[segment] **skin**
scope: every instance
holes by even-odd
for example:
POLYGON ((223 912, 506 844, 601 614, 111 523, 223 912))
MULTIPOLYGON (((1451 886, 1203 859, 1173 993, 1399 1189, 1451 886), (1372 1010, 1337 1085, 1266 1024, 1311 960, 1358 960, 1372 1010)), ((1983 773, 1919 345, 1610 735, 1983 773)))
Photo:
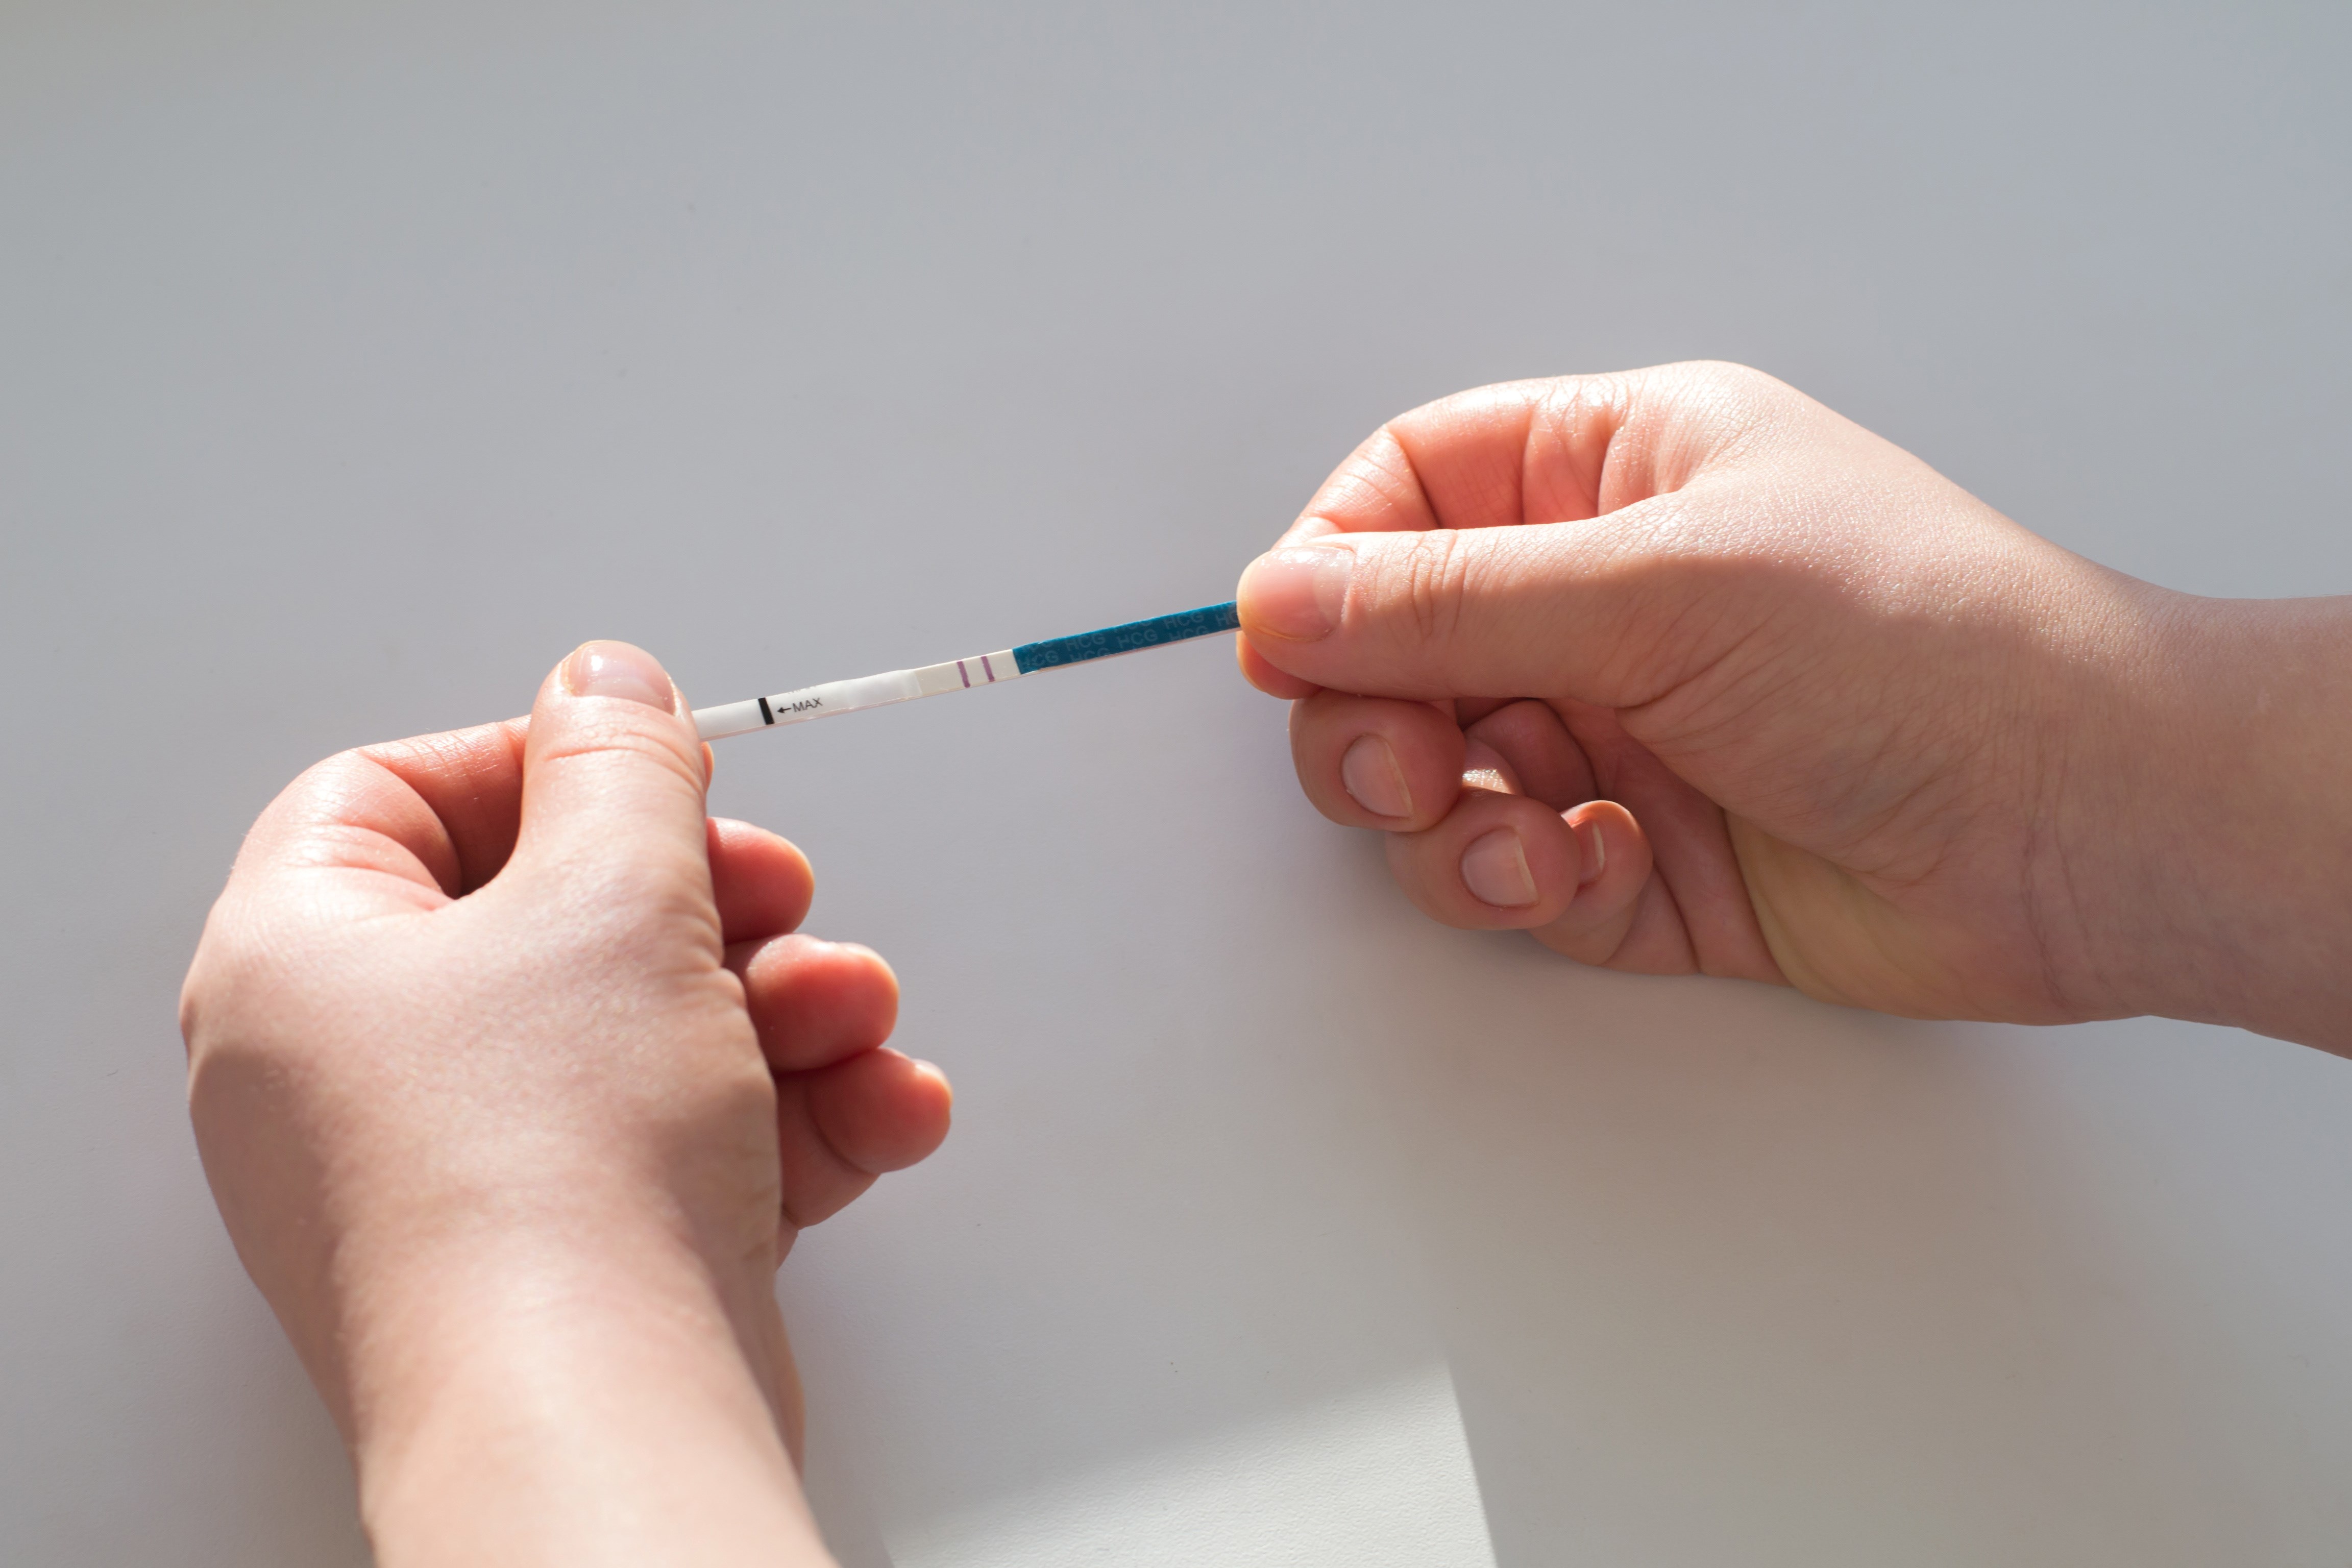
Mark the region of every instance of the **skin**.
POLYGON ((947 1129, 950 1091, 938 1070, 881 1047, 896 1016, 896 979, 870 951, 793 934, 814 887, 800 852, 761 828, 704 816, 708 756, 661 667, 626 644, 588 644, 551 675, 529 720, 370 748, 327 760, 298 779, 258 820, 208 923, 183 995, 194 1120, 208 1177, 243 1261, 276 1310, 352 1446, 367 1526, 382 1563, 828 1563, 797 1485, 800 1395, 771 1277, 798 1232, 938 1146, 947 1129))
POLYGON ((1497 385, 1452 396, 1391 420, 1345 461, 1239 587, 1244 674, 1293 705, 1294 755, 1307 797, 1334 822, 1384 831, 1399 885, 1432 918, 1462 928, 1518 928, 1576 961, 1643 973, 1703 973, 1795 986, 1822 1000, 1907 1016, 2052 1023, 2151 1013, 2224 1023, 2352 1053, 2352 816, 2339 803, 2352 759, 2352 600, 2218 601, 2168 592, 2099 566, 2031 534, 1901 450, 1759 372, 1703 363, 1497 385))
MULTIPOLYGON (((1465 928, 1519 928, 1577 961, 1634 972, 1733 976, 1903 1015, 2053 1022, 2149 1012, 2231 1023, 2352 1054, 2352 816, 2336 804, 2352 768, 2352 601, 2204 601, 2135 582, 2037 539, 1890 445, 1758 372, 1703 364, 1483 388, 1401 416, 1360 447, 1240 587, 1244 674, 1293 703, 1293 748, 1307 795, 1332 820, 1383 832, 1400 885, 1433 918, 1465 928)), ((780 837, 703 815, 709 761, 660 666, 625 644, 589 644, 558 668, 524 721, 345 753, 306 773, 260 818, 207 925, 182 1003, 198 1146, 229 1230, 344 1431, 379 1561, 403 1564, 826 1563, 796 1479, 800 1397, 769 1277, 796 1236, 945 1136, 950 1094, 937 1070, 886 1049, 897 985, 875 954, 793 934, 812 893, 806 862, 780 837)))

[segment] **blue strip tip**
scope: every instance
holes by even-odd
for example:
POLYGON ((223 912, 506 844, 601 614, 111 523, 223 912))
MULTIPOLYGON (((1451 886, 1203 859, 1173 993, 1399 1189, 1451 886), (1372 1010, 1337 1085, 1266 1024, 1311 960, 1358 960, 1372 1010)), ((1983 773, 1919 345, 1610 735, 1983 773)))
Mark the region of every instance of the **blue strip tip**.
POLYGON ((1021 674, 1128 653, 1162 645, 1238 629, 1237 605, 1226 603, 1017 647, 1012 650, 1021 674))

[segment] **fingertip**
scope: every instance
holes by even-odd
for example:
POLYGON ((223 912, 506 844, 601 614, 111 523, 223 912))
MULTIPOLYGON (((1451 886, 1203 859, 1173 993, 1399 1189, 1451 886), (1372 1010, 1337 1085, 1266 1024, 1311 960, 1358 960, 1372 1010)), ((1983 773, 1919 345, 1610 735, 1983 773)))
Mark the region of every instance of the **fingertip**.
POLYGON ((594 639, 577 647, 557 668, 562 688, 570 696, 622 699, 674 713, 679 711, 680 695, 660 662, 646 650, 625 642, 594 639))
POLYGON ((1244 634, 1236 638, 1236 659, 1243 677, 1256 689, 1270 696, 1287 700, 1297 700, 1313 695, 1322 688, 1284 671, 1265 657, 1244 634))
POLYGON ((1596 794, 1594 775, 1584 751, 1553 704, 1533 699, 1487 704, 1475 718, 1465 711, 1464 726, 1472 742, 1503 759, 1515 784, 1515 792, 1526 794, 1556 809, 1565 810, 1591 799, 1596 794))
POLYGON ((926 1158, 942 1143, 952 1122, 954 1090, 950 1079, 937 1064, 920 1058, 908 1058, 912 1068, 904 1080, 902 1090, 909 1122, 931 1130, 929 1142, 915 1159, 926 1158))
POLYGON ((895 1026, 896 1012, 902 993, 893 965, 876 950, 856 942, 833 942, 827 943, 840 963, 857 966, 862 972, 861 984, 878 995, 887 998, 889 1007, 889 1026, 895 1026))
POLYGON ((1496 826, 1471 840, 1463 849, 1457 867, 1465 887, 1481 902, 1495 909, 1515 911, 1534 908, 1541 897, 1528 856, 1526 836, 1511 826, 1496 826))
POLYGON ((747 1006, 770 1064, 781 1073, 826 1068, 881 1045, 895 1027, 900 994, 894 972, 876 952, 856 944, 830 942, 803 934, 776 937, 754 947, 730 950, 729 962, 743 981, 747 1006))
POLYGON ((1607 836, 1599 818, 1589 817, 1581 821, 1570 821, 1570 826, 1577 840, 1580 855, 1579 879, 1580 889, 1591 885, 1605 872, 1608 859, 1607 836))
POLYGON ((1580 849, 1580 897, 1586 889, 1595 894, 1620 888, 1630 879, 1636 886, 1647 877, 1651 854, 1645 835, 1629 809, 1614 800, 1591 800, 1563 813, 1562 819, 1575 837, 1580 849))
MULTIPOLYGON (((1615 801, 1591 801, 1563 814, 1561 819, 1579 845, 1579 883, 1572 899, 1557 919, 1534 933, 1546 946, 1588 964, 1622 963, 1651 877, 1653 859, 1646 836, 1629 810, 1615 801)), ((1675 971, 1680 964, 1642 963, 1633 966, 1675 971)))
POLYGON ((1271 646, 1318 642, 1329 636, 1342 619, 1356 558, 1353 548, 1334 542, 1280 545, 1254 560, 1244 571, 1236 588, 1237 614, 1247 634, 1271 646))
POLYGON ((733 819, 707 818, 707 848, 714 900, 720 920, 725 943, 753 942, 790 932, 804 919, 814 895, 814 873, 803 853, 789 840, 757 826, 733 819))
POLYGON ((1320 813, 1344 826, 1407 833, 1430 828, 1444 818, 1460 793, 1465 751, 1463 732, 1445 713, 1427 703, 1324 691, 1294 706, 1290 728, 1294 763, 1303 789, 1320 813))
POLYGON ((1532 929, 1559 920, 1578 896, 1581 855, 1576 837, 1559 814, 1525 796, 1475 788, 1463 790, 1453 810, 1437 826, 1420 833, 1391 835, 1388 847, 1392 873, 1410 899, 1434 920, 1463 929, 1532 929))
POLYGON ((541 688, 522 737, 524 785, 514 861, 558 875, 607 878, 616 875, 701 879, 707 763, 677 689, 652 655, 624 642, 584 643, 556 666, 541 688))
POLYGON ((944 1074, 933 1066, 884 1047, 837 1063, 811 1082, 809 1106, 812 1121, 836 1154, 847 1164, 870 1175, 902 1170, 927 1159, 946 1140, 951 1114, 952 1093, 944 1074))

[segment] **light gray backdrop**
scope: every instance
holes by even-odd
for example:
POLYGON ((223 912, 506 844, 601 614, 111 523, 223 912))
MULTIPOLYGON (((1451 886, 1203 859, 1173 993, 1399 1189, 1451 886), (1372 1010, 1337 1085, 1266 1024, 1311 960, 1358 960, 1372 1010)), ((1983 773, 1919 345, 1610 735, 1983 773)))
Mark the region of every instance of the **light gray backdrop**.
MULTIPOLYGON (((173 992, 241 829, 282 781, 335 748, 518 711, 550 663, 591 635, 642 641, 706 702, 1216 600, 1335 461, 1383 416, 1465 384, 1705 355, 1761 364, 1914 449, 2034 529, 2162 584, 2243 595, 2352 590, 2343 463, 2352 300, 2346 195, 2352 36, 2343 6, 808 7, 768 5, 7 3, 0 6, 0 637, 9 685, 0 1075, 0 1558, 13 1563, 292 1565, 362 1560, 332 1432, 222 1237, 184 1129, 173 992)), ((907 985, 902 1042, 955 1076, 961 1121, 944 1153, 812 1237, 783 1279, 812 1384, 815 1493, 848 1562, 1420 1563, 1583 1564, 2336 1564, 2352 1543, 2352 1065, 2275 1043, 2163 1022, 2049 1031, 1891 1023, 1756 988, 1580 973, 1517 939, 1433 930, 1389 891, 1375 845, 1314 817, 1289 780, 1282 714, 1208 645, 727 747, 716 805, 794 835, 820 868, 816 928, 884 949, 907 985), (1400 1409, 1389 1472, 1342 1459, 1400 1409), (1378 1510, 1438 1521, 1416 1546, 1378 1510)))

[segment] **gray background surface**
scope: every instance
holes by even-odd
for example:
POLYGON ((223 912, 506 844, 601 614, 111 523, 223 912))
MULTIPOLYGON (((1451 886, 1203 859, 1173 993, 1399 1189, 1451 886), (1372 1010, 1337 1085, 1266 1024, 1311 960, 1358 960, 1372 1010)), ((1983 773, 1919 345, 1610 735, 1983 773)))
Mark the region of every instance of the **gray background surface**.
MULTIPOLYGON (((331 1431, 223 1238, 185 1131, 172 1001, 198 924, 245 824, 301 765, 343 745, 509 713, 577 640, 625 636, 657 650, 698 701, 919 661, 1216 599, 1352 443, 1390 412, 1486 380, 1709 355, 1759 363, 1916 451, 2032 528, 2159 583, 2236 595, 2352 590, 2343 463, 2352 300, 2346 195, 2352 11, 2257 6, 1139 8, 7 4, 0 10, 0 633, 16 723, 0 760, 9 882, 0 923, 0 1560, 265 1565, 363 1561, 331 1431)), ((898 1531, 1097 1465, 1333 1399, 1436 1357, 1449 1369, 1500 1564, 2337 1564, 2352 1551, 2352 1065, 2243 1035, 2153 1022, 2045 1032, 1881 1021, 1756 988, 1584 973, 1517 940, 1432 930, 1388 890, 1375 846, 1316 819, 1289 781, 1281 716, 1209 645, 729 748, 716 805, 794 835, 820 870, 815 928, 883 948, 908 986, 901 1040, 957 1079, 960 1125, 944 1153, 811 1237, 783 1283, 812 1384, 819 1504, 850 1563, 885 1563, 898 1531)), ((1275 1562, 1315 1562, 1306 1499, 1264 1521, 1275 1562)))

